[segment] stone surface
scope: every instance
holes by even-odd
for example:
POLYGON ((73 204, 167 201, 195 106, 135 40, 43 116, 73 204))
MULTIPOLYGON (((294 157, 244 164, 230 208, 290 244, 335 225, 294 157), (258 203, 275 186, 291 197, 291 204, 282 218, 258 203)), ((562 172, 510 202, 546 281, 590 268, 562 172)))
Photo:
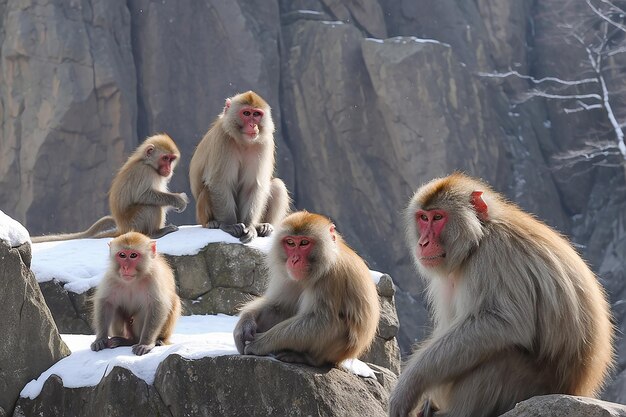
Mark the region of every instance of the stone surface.
POLYGON ((299 416, 342 416, 346 415, 385 416, 390 386, 395 378, 389 371, 381 370, 378 379, 382 380, 382 385, 376 379, 362 378, 336 368, 321 369, 283 363, 269 358, 234 355, 190 360, 173 354, 159 365, 153 386, 149 385, 124 369, 116 367, 96 387, 64 388, 58 377, 52 376, 45 384, 41 394, 33 400, 20 398, 13 417, 26 417, 36 415, 51 415, 105 417, 126 416, 131 409, 134 416, 154 416, 158 415, 175 417, 208 416, 276 416, 280 415, 299 416))
MULTIPOLYGON (((69 350, 60 337, 54 322, 33 274, 22 260, 21 253, 30 253, 30 249, 10 248, 5 241, 0 241, 0 281, 2 285, 0 292, 0 332, 5 336, 0 346, 0 414, 10 415, 24 384, 37 377, 56 362, 69 354, 69 350)), ((23 245, 30 246, 28 242, 23 245)))
POLYGON ((36 0, 5 2, 0 19, 2 30, 0 49, 0 179, 0 197, 4 211, 26 225, 33 235, 41 233, 83 230, 108 211, 107 194, 113 174, 137 144, 136 78, 130 40, 130 14, 124 1, 103 2, 95 0, 81 0, 66 2, 36 0))
POLYGON ((626 406, 622 405, 585 397, 579 397, 563 395, 548 395, 535 397, 517 404, 514 409, 502 415, 502 417, 560 417, 564 416, 573 417, 609 417, 626 416, 626 406))

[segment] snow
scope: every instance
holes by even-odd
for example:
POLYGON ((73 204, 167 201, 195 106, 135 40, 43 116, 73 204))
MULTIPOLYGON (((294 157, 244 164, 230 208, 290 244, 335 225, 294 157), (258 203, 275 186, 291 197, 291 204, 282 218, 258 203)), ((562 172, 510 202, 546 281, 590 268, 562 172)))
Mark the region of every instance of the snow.
MULTIPOLYGON (((73 388, 95 386, 116 366, 124 367, 149 384, 153 384, 158 366, 168 355, 177 354, 188 359, 197 359, 208 357, 237 354, 232 333, 239 317, 220 315, 184 316, 179 319, 169 345, 156 347, 146 355, 138 356, 133 354, 130 347, 121 347, 94 352, 89 347, 96 338, 92 335, 61 335, 72 352, 69 356, 56 363, 38 378, 28 383, 20 393, 21 397, 33 399, 39 395, 46 380, 53 374, 58 376, 62 379, 64 387, 73 388)), ((358 359, 349 359, 339 365, 347 371, 363 377, 375 377, 372 369, 358 359)))
MULTIPOLYGON (((110 237, 103 239, 80 239, 65 241, 36 243, 32 245, 32 259, 31 268, 35 275, 38 282, 44 282, 55 279, 64 284, 65 289, 77 293, 83 293, 99 283, 107 269, 110 237)), ((236 244, 241 244, 238 239, 218 229, 208 229, 198 226, 180 226, 178 231, 167 235, 157 240, 157 249, 160 253, 177 256, 196 254, 209 243, 220 242, 236 244)), ((246 245, 260 250, 268 253, 272 241, 272 237, 257 237, 246 245)))
POLYGON ((30 236, 25 227, 15 220, 10 217, 0 210, 0 239, 5 241, 12 247, 16 247, 30 241, 30 236))

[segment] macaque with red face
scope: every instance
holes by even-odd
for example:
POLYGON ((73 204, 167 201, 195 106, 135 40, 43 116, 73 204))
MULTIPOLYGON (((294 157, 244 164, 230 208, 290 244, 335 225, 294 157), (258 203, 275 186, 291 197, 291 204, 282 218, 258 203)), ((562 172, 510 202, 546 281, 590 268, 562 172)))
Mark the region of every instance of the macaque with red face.
POLYGON ((455 174, 428 183, 420 188, 411 200, 405 215, 408 240, 417 268, 426 282, 426 292, 433 316, 434 328, 432 336, 418 346, 402 372, 390 399, 390 417, 406 417, 417 408, 424 415, 455 417, 495 417, 513 408, 516 403, 537 395, 560 393, 583 396, 597 395, 613 363, 613 331, 608 304, 604 292, 595 276, 569 243, 552 229, 507 201, 483 182, 461 174, 455 174))
POLYGON ((132 346, 132 352, 139 356, 148 353, 154 346, 167 344, 180 314, 181 306, 176 290, 173 271, 166 261, 156 252, 156 242, 139 233, 130 232, 111 240, 110 245, 110 266, 104 278, 97 288, 94 298, 94 313, 93 317, 96 339, 90 347, 94 351, 121 346, 132 346))
POLYGON ((250 355, 271 355, 282 361, 302 363, 314 366, 333 365, 345 359, 358 357, 369 347, 375 335, 379 318, 379 302, 375 286, 365 262, 351 249, 347 246, 328 218, 303 211, 294 213, 285 218, 278 228, 272 247, 266 259, 270 276, 269 286, 263 296, 245 305, 241 312, 239 321, 234 331, 234 337, 238 352, 250 355))
POLYGON ((196 215, 198 223, 209 228, 218 228, 238 238, 245 243, 257 236, 268 236, 273 231, 273 225, 281 221, 289 210, 289 196, 284 183, 279 179, 273 177, 275 159, 274 126, 269 105, 256 93, 249 91, 227 99, 223 111, 198 145, 190 164, 190 183, 192 192, 196 201, 196 215))
POLYGON ((100 219, 86 231, 78 233, 32 237, 34 243, 40 242, 87 238, 115 237, 130 231, 137 231, 156 239, 178 229, 175 225, 165 225, 166 211, 171 207, 180 212, 185 209, 189 200, 185 193, 170 193, 167 187, 174 169, 180 158, 180 153, 174 141, 165 133, 149 137, 138 147, 121 168, 114 179, 109 194, 109 203, 111 214, 100 219))

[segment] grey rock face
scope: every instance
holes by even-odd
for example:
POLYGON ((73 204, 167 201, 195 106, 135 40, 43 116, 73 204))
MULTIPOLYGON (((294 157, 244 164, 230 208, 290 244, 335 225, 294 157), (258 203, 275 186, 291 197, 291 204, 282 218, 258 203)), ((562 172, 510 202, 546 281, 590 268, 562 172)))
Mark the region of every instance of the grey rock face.
POLYGON ((82 230, 108 211, 107 194, 113 174, 137 142, 136 133, 137 114, 135 70, 130 41, 130 15, 124 1, 117 0, 104 2, 85 0, 70 2, 51 2, 43 1, 10 1, 2 10, 0 64, 0 153, 0 200, 5 205, 4 210, 23 223, 32 231, 51 232, 82 230))
POLYGON ((56 362, 69 354, 69 350, 60 337, 49 310, 40 291, 34 276, 23 261, 21 254, 30 252, 30 248, 22 248, 30 245, 26 243, 19 248, 10 248, 5 241, 0 240, 0 280, 3 284, 0 293, 0 332, 5 336, 0 346, 0 408, 7 415, 11 414, 20 392, 26 383, 37 377, 56 362))
POLYGON ((514 409, 502 415, 502 417, 528 417, 532 416, 551 417, 560 417, 564 416, 573 417, 609 417, 626 416, 626 406, 619 404, 611 403, 590 398, 569 396, 565 395, 548 395, 535 397, 517 404, 514 409))
POLYGON ((154 416, 159 415, 176 417, 205 416, 331 416, 350 415, 387 416, 386 408, 389 394, 388 387, 395 378, 388 370, 381 373, 380 378, 386 386, 373 379, 359 377, 338 369, 320 369, 283 363, 272 359, 237 355, 191 360, 172 354, 158 368, 154 384, 150 386, 125 369, 117 367, 96 386, 72 389, 63 387, 58 377, 53 376, 45 383, 42 393, 33 400, 20 398, 13 417, 24 417, 36 415, 49 415, 105 417, 128 416, 131 409, 134 416, 154 416))

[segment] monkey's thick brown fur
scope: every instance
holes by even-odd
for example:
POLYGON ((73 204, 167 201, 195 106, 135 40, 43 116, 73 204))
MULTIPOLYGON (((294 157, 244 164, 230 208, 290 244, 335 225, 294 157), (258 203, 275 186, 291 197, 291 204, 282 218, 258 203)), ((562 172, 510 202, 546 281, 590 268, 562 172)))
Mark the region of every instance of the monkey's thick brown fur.
POLYGON ((156 345, 167 344, 181 312, 181 303, 177 294, 173 271, 164 258, 152 246, 156 243, 141 233, 129 232, 112 240, 110 244, 110 266, 97 288, 94 296, 93 323, 97 338, 92 345, 92 350, 122 346, 133 346, 133 352, 139 355, 147 353, 156 345), (120 267, 115 259, 117 252, 124 249, 137 251, 141 256, 136 269, 136 275, 132 280, 120 276, 120 267))
POLYGON ((296 212, 284 219, 279 228, 267 259, 270 275, 269 286, 263 296, 247 304, 242 310, 234 335, 236 344, 240 353, 259 355, 273 355, 282 361, 303 363, 313 366, 335 364, 345 359, 357 357, 368 349, 375 335, 379 318, 379 300, 370 272, 364 261, 350 248, 346 245, 329 220, 322 216, 306 212, 296 212), (307 276, 298 281, 291 278, 286 268, 287 256, 283 250, 282 241, 286 236, 303 236, 314 244, 307 276))
MULTIPOLYGON (((530 396, 557 393, 595 397, 600 390, 613 362, 613 327, 605 294, 594 274, 569 243, 555 231, 509 202, 482 182, 461 174, 455 174, 445 178, 433 180, 420 188, 410 202, 405 217, 409 246, 414 255, 416 265, 426 282, 428 300, 433 314, 434 329, 432 336, 418 346, 401 374, 390 400, 390 417, 406 416, 421 402, 429 398, 440 411, 435 415, 479 417, 500 415, 530 396), (439 242, 420 238, 420 228, 416 226, 418 213, 435 213, 448 214, 439 242), (433 258, 421 260, 419 253, 428 244, 440 244, 446 251, 440 265, 432 268, 433 258)), ((420 215, 419 221, 426 221, 428 216, 420 215)))
POLYGON ((249 91, 227 99, 224 109, 198 145, 191 160, 189 176, 192 193, 196 201, 196 217, 199 224, 211 228, 219 228, 246 242, 257 236, 267 236, 272 232, 272 225, 278 224, 285 216, 289 209, 289 196, 284 183, 279 179, 273 177, 275 159, 274 126, 269 105, 256 93, 249 91), (244 134, 240 113, 244 107, 263 112, 258 124, 258 131, 256 135, 244 134))
POLYGON ((100 219, 86 231, 77 233, 41 236, 32 238, 33 243, 40 242, 87 238, 94 238, 115 237, 130 231, 136 231, 157 238, 176 230, 176 226, 171 225, 165 226, 166 212, 172 206, 178 211, 183 211, 187 205, 188 199, 185 193, 170 193, 167 188, 175 167, 180 158, 180 153, 174 141, 167 134, 158 134, 148 138, 133 152, 114 178, 109 193, 109 204, 111 215, 100 219), (176 158, 171 162, 171 169, 167 176, 161 175, 160 171, 159 158, 171 154, 176 158))

